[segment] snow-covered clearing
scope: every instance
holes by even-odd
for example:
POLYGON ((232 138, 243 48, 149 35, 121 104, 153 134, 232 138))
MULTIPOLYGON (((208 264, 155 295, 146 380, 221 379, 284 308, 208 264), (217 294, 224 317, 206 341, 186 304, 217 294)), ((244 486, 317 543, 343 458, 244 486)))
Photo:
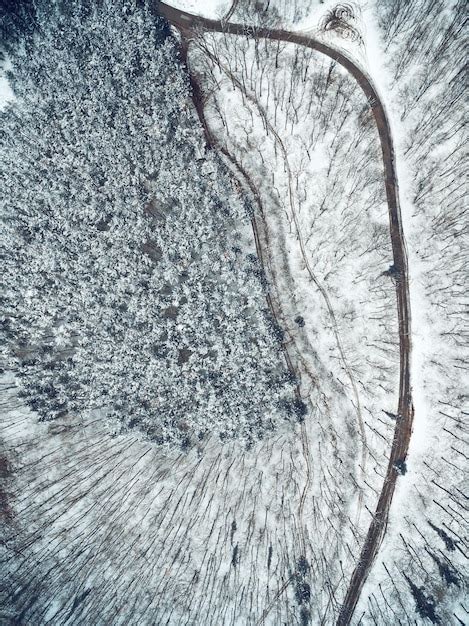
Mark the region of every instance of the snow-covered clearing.
MULTIPOLYGON (((250 176, 261 195, 263 210, 259 216, 269 263, 273 297, 287 335, 287 343, 295 366, 301 374, 303 396, 311 408, 305 423, 314 477, 306 498, 306 532, 314 539, 312 562, 328 561, 328 575, 338 594, 344 593, 354 562, 354 554, 366 530, 382 484, 394 428, 393 415, 397 403, 398 353, 394 286, 392 276, 387 274, 392 261, 388 231, 388 217, 380 168, 379 145, 367 101, 352 79, 316 52, 299 50, 291 44, 248 40, 232 36, 206 35, 193 59, 193 68, 208 93, 216 97, 207 103, 209 122, 215 133, 250 176), (316 508, 328 529, 326 536, 312 522, 317 516, 316 508), (334 561, 342 563, 336 570, 329 564, 334 561), (338 515, 344 522, 337 527, 338 515)), ((333 616, 327 585, 316 589, 312 623, 333 616)))
POLYGON ((227 13, 231 5, 231 0, 173 0, 167 4, 169 4, 175 8, 189 12, 193 14, 198 15, 212 19, 218 19, 227 13))
POLYGON ((8 78, 6 74, 10 68, 10 64, 6 58, 2 60, 0 56, 0 111, 6 107, 8 103, 13 101, 14 95, 9 82, 8 78))

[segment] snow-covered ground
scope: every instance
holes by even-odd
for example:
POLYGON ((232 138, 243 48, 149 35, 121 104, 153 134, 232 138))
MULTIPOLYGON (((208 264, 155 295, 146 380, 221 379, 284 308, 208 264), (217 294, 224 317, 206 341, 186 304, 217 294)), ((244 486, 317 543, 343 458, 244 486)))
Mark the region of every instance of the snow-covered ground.
POLYGON ((175 8, 208 18, 213 19, 218 19, 227 13, 231 5, 231 0, 168 0, 167 4, 175 8))
MULTIPOLYGON (((394 424, 383 411, 394 412, 397 358, 394 293, 377 270, 390 262, 386 209, 383 205, 379 150, 373 145, 371 121, 353 83, 334 68, 331 81, 332 105, 321 92, 321 79, 332 69, 318 55, 300 52, 286 44, 255 42, 234 36, 206 35, 190 57, 208 96, 207 117, 216 136, 236 158, 261 193, 267 245, 270 249, 272 285, 299 371, 310 358, 309 368, 320 373, 317 388, 304 386, 305 397, 325 388, 333 419, 320 409, 306 419, 312 451, 319 432, 320 445, 327 447, 326 419, 334 425, 332 439, 344 437, 346 425, 353 423, 336 389, 327 392, 326 371, 341 385, 341 390, 355 408, 357 404, 344 364, 350 360, 359 383, 359 403, 366 409, 371 476, 349 473, 350 479, 366 484, 364 505, 373 510, 373 488, 379 490, 385 459, 391 445, 394 424), (324 286, 336 316, 345 359, 340 352, 330 324, 330 311, 318 286, 324 286), (306 267, 302 246, 318 280, 316 285, 306 267), (299 330, 293 321, 300 310, 306 324, 299 330), (343 203, 354 206, 349 216, 343 203)), ((404 227, 409 257, 413 328, 412 383, 416 420, 404 477, 400 477, 379 566, 372 573, 356 615, 366 623, 384 623, 416 613, 418 618, 465 619, 463 565, 459 542, 464 541, 464 491, 462 484, 465 461, 463 416, 467 414, 467 298, 463 294, 468 277, 462 260, 467 252, 467 224, 463 204, 465 186, 461 164, 463 143, 458 75, 461 65, 458 40, 462 4, 449 7, 436 3, 430 11, 423 2, 383 4, 362 3, 351 24, 362 36, 354 41, 319 31, 320 9, 295 26, 298 30, 315 34, 352 54, 372 77, 389 113, 396 150, 404 227), (397 26, 387 19, 393 36, 386 42, 383 30, 386 12, 402 20, 397 26), (389 607, 379 597, 378 586, 384 586, 393 606, 389 607), (419 41, 433 60, 424 65, 419 41), (443 206, 448 206, 450 216, 445 219, 443 206), (441 552, 446 544, 454 554, 441 552)), ((332 474, 336 467, 325 467, 324 456, 313 453, 313 475, 332 474)), ((343 479, 333 495, 342 503, 354 492, 343 479)), ((359 442, 358 422, 350 430, 359 442)), ((318 615, 324 610, 316 596, 318 615)), ((324 514, 331 502, 320 504, 324 514)))
POLYGON ((314 12, 318 5, 322 4, 321 0, 271 0, 263 2, 246 2, 246 0, 238 0, 238 2, 231 0, 167 0, 166 4, 178 9, 182 10, 211 19, 219 19, 229 12, 233 4, 235 5, 231 21, 246 21, 246 16, 253 20, 257 14, 264 14, 270 20, 276 20, 280 23, 297 24, 308 24, 314 20, 314 12))
POLYGON ((1 60, 0 58, 0 111, 6 107, 8 103, 13 101, 14 95, 9 82, 6 74, 10 67, 10 64, 7 59, 1 60))
MULTIPOLYGON (((258 42, 229 36, 208 35, 190 50, 190 64, 207 96, 206 111, 213 134, 243 168, 259 193, 260 205, 253 198, 271 292, 308 409, 304 423, 295 423, 247 450, 236 442, 222 445, 213 437, 187 453, 163 450, 129 434, 111 437, 99 413, 68 415, 51 423, 38 423, 37 416, 23 406, 10 377, 3 380, 7 413, 2 425, 2 461, 7 529, 1 555, 7 560, 3 622, 60 624, 279 625, 334 624, 381 487, 394 431, 399 363, 394 279, 385 273, 392 262, 379 147, 368 105, 351 78, 317 53, 297 50, 293 45, 258 42)), ((467 624, 467 527, 463 479, 468 457, 464 423, 467 419, 467 216, 464 212, 463 105, 460 84, 462 2, 369 0, 360 2, 354 25, 363 41, 342 40, 337 34, 319 35, 352 53, 371 74, 388 108, 395 142, 405 234, 409 259, 412 314, 412 384, 416 418, 405 475, 399 477, 385 538, 351 623, 356 624, 467 624)), ((269 3, 272 21, 313 33, 332 3, 276 1, 269 3)), ((218 1, 172 0, 173 6, 218 18, 232 3, 218 1)), ((243 185, 247 184, 235 162, 226 161, 243 185)))
POLYGON ((396 606, 417 606, 418 619, 438 619, 446 623, 466 623, 468 617, 467 594, 467 564, 464 543, 467 536, 465 482, 467 466, 467 418, 469 406, 468 363, 467 286, 468 224, 464 197, 468 191, 464 171, 464 82, 460 73, 464 63, 461 32, 464 9, 462 2, 436 2, 431 5, 417 0, 409 4, 380 2, 366 12, 370 46, 370 65, 388 104, 395 136, 404 223, 409 260, 413 331, 412 381, 415 410, 415 424, 408 457, 408 473, 401 481, 392 507, 389 528, 376 569, 364 591, 362 605, 357 608, 377 617, 376 598, 378 588, 383 590, 392 608, 380 602, 381 619, 393 619, 396 606))
MULTIPOLYGON (((15 522, 8 530, 2 551, 9 564, 5 569, 7 596, 0 617, 6 625, 13 616, 11 605, 23 608, 31 623, 74 624, 78 623, 147 624, 254 624, 294 570, 303 552, 303 527, 296 519, 305 473, 298 426, 288 434, 280 434, 246 452, 244 446, 229 444, 222 446, 215 440, 204 444, 203 452, 194 449, 189 453, 167 452, 131 436, 110 437, 98 414, 38 424, 35 414, 23 409, 12 410, 3 422, 2 431, 11 472, 5 482, 9 495, 8 510, 14 511, 15 522), (24 588, 26 593, 17 597, 10 590, 24 588), (31 605, 23 602, 32 597, 31 605)), ((299 610, 296 600, 274 608, 269 624, 291 615, 290 623, 296 623, 299 610)), ((18 404, 13 394, 12 404, 18 404)))
MULTIPOLYGON (((315 52, 299 50, 292 44, 263 43, 230 36, 206 36, 200 52, 193 54, 193 70, 200 72, 199 80, 214 97, 206 105, 212 131, 252 179, 261 196, 263 210, 258 212, 269 263, 272 293, 286 332, 292 359, 301 376, 303 397, 311 409, 305 421, 306 439, 310 450, 313 480, 306 486, 305 527, 313 547, 311 562, 328 562, 328 576, 339 598, 344 592, 355 561, 354 557, 370 521, 384 477, 394 426, 391 415, 396 412, 399 361, 393 279, 385 274, 392 262, 384 188, 381 178, 379 145, 366 99, 350 77, 315 52), (322 535, 312 520, 317 519, 318 510, 328 533, 322 535), (342 563, 335 569, 329 565, 333 561, 342 563)), ((313 623, 319 623, 321 616, 332 621, 335 609, 331 603, 327 585, 318 584, 312 609, 313 623)))

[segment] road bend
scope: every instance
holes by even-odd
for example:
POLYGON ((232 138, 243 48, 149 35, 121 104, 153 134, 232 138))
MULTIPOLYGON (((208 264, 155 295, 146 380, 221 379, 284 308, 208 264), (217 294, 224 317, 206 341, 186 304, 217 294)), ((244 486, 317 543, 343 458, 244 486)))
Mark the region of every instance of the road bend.
POLYGON ((407 254, 403 230, 394 150, 390 123, 383 103, 370 77, 345 53, 310 36, 281 29, 275 29, 232 23, 225 20, 213 20, 194 15, 174 8, 157 1, 156 10, 182 33, 186 39, 191 39, 204 32, 217 32, 256 38, 262 38, 300 45, 320 52, 339 64, 353 76, 366 96, 376 124, 381 146, 393 258, 399 328, 400 366, 399 396, 396 423, 387 470, 376 508, 357 563, 349 581, 348 588, 337 619, 337 626, 346 626, 350 623, 363 588, 385 535, 391 504, 399 474, 398 467, 406 459, 412 431, 414 411, 413 407, 410 374, 411 340, 411 319, 407 254))

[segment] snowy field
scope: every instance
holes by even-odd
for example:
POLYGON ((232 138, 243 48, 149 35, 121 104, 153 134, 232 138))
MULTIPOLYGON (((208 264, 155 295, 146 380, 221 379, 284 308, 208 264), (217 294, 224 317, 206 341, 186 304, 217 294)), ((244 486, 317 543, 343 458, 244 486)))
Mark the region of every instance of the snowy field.
POLYGON ((168 3, 173 7, 198 15, 212 19, 216 19, 222 17, 229 9, 231 5, 230 0, 177 0, 174 2, 168 3))
POLYGON ((0 111, 6 107, 8 103, 12 101, 14 97, 14 95, 7 78, 6 73, 9 68, 9 64, 5 58, 0 60, 0 111))

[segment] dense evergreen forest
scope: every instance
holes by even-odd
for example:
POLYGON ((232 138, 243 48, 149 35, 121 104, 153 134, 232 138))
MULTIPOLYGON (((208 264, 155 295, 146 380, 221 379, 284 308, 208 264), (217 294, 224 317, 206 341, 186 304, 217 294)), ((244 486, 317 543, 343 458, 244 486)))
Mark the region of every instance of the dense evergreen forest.
POLYGON ((39 2, 34 10, 27 3, 8 6, 2 17, 4 51, 12 67, 9 76, 16 99, 2 112, 1 147, 1 185, 4 192, 4 234, 6 297, 4 332, 8 349, 8 366, 21 382, 23 397, 43 420, 96 409, 117 431, 135 427, 156 443, 173 443, 186 447, 215 432, 223 439, 240 436, 249 444, 293 414, 292 389, 282 362, 277 329, 268 315, 265 302, 265 280, 255 255, 249 223, 250 204, 238 193, 220 159, 207 148, 191 102, 188 79, 169 28, 145 3, 129 1, 80 2, 39 2))

